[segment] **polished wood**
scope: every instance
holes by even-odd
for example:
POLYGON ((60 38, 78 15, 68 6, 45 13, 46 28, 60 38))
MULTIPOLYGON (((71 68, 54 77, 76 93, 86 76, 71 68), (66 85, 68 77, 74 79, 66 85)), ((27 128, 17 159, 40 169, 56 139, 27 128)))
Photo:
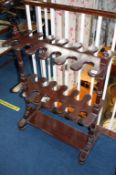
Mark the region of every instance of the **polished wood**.
MULTIPOLYGON (((96 123, 99 112, 104 102, 101 99, 103 91, 104 83, 106 76, 106 72, 107 68, 110 58, 107 52, 104 52, 102 58, 95 57, 93 52, 87 51, 80 52, 80 48, 68 47, 67 49, 66 45, 69 41, 60 42, 55 38, 42 38, 42 34, 38 33, 33 35, 30 37, 27 35, 20 35, 16 38, 14 37, 6 43, 11 44, 13 49, 16 51, 17 55, 21 84, 22 82, 22 90, 25 92, 26 96, 25 100, 26 104, 26 109, 25 113, 23 117, 18 124, 19 128, 22 128, 28 124, 32 125, 39 128, 55 137, 60 139, 67 143, 80 149, 80 163, 84 163, 87 159, 88 156, 96 141, 97 137, 102 130, 96 126, 96 123), (87 94, 80 100, 76 100, 76 95, 80 93, 76 90, 72 90, 71 93, 66 96, 63 94, 67 88, 66 86, 59 86, 58 88, 57 82, 51 81, 45 86, 44 82, 46 82, 45 78, 39 79, 36 83, 34 80, 36 75, 27 77, 25 74, 22 50, 25 49, 27 54, 30 55, 36 54, 36 59, 45 60, 49 58, 54 58, 54 64, 60 65, 64 65, 67 59, 71 59, 76 62, 69 67, 74 71, 77 71, 81 69, 84 64, 92 65, 92 68, 88 72, 91 77, 97 77, 97 83, 96 100, 94 106, 88 106, 88 101, 92 98, 87 94), (64 121, 65 120, 71 120, 77 124, 87 128, 87 135, 77 129, 72 128, 59 120, 55 119, 51 116, 43 114, 42 110, 43 108, 51 112, 56 113, 58 117, 62 117, 64 121), (48 99, 46 101, 42 102, 42 97, 46 97, 48 99), (55 105, 55 102, 59 103, 62 105, 55 105), (67 108, 72 108, 72 110, 64 110, 67 108), (57 89, 53 90, 56 85, 57 89), (84 113, 84 115, 81 114, 84 113)), ((102 10, 86 9, 86 8, 70 6, 53 3, 47 3, 29 0, 25 0, 24 3, 33 6, 38 6, 49 9, 52 8, 56 10, 63 10, 78 13, 83 13, 95 16, 101 16, 109 18, 116 18, 116 13, 101 11, 102 10)))
POLYGON ((78 129, 72 128, 72 127, 65 124, 60 121, 57 120, 49 116, 48 116, 37 110, 31 114, 27 120, 27 124, 28 123, 41 129, 51 135, 71 145, 75 147, 76 148, 83 149, 87 143, 88 137, 88 135, 83 133, 82 132, 77 130, 78 129))
POLYGON ((81 101, 77 101, 75 98, 79 92, 76 90, 72 90, 72 91, 69 96, 64 95, 64 93, 67 89, 67 87, 63 85, 58 87, 58 90, 53 90, 57 83, 54 81, 49 82, 47 86, 43 86, 43 82, 44 83, 47 81, 43 78, 41 79, 36 82, 38 83, 34 82, 34 77, 30 76, 32 77, 28 77, 26 84, 28 88, 27 89, 26 94, 27 92, 27 100, 31 103, 32 103, 41 107, 41 105, 45 108, 51 111, 55 111, 55 113, 59 114, 59 116, 65 117, 78 123, 87 127, 91 126, 91 125, 96 118, 96 114, 92 114, 92 107, 90 106, 88 106, 88 102, 91 98, 90 95, 85 95, 81 101), (45 96, 46 96, 50 98, 48 101, 42 104, 41 103, 41 98, 45 96), (69 112, 68 110, 66 113, 65 109, 69 107, 71 107, 73 110, 69 112), (61 105, 55 107, 55 102, 57 102, 61 103, 61 105), (81 115, 81 111, 82 112, 86 114, 86 117, 82 117, 81 115))
POLYGON ((43 8, 48 8, 46 9, 52 8, 56 10, 63 10, 73 12, 80 13, 84 13, 89 15, 98 16, 104 16, 102 17, 112 18, 116 19, 116 13, 105 11, 101 10, 97 10, 88 8, 78 7, 60 4, 55 3, 41 2, 33 0, 24 0, 24 3, 32 6, 39 6, 43 8))
POLYGON ((22 128, 28 123, 40 128, 44 130, 54 136, 72 145, 74 145, 80 149, 80 163, 84 163, 86 160, 97 138, 98 133, 96 131, 96 122, 98 114, 102 105, 101 97, 102 97, 104 83, 106 70, 110 59, 108 53, 104 52, 104 57, 100 59, 96 57, 91 53, 86 51, 82 53, 76 48, 66 48, 67 41, 62 42, 58 42, 55 38, 42 38, 42 34, 38 33, 30 37, 27 35, 20 35, 9 40, 6 44, 11 44, 17 54, 18 61, 19 67, 20 78, 22 85, 22 90, 27 94, 25 99, 26 103, 26 111, 23 118, 19 122, 19 127, 22 128), (96 102, 94 106, 88 106, 88 102, 91 98, 91 96, 86 94, 80 101, 75 99, 79 92, 75 89, 71 91, 71 93, 66 96, 64 93, 67 89, 67 87, 63 85, 64 86, 58 86, 57 85, 57 82, 53 81, 49 82, 45 86, 46 79, 44 78, 39 79, 36 83, 34 80, 36 75, 32 75, 28 77, 25 75, 23 59, 22 51, 25 48, 28 55, 36 54, 40 56, 36 58, 46 60, 50 57, 54 57, 55 61, 54 62, 59 65, 64 65, 67 59, 73 59, 77 62, 71 65, 71 69, 74 71, 81 69, 84 64, 92 64, 93 66, 91 70, 89 71, 89 75, 92 76, 97 77, 98 85, 96 96, 96 102), (82 126, 87 128, 88 130, 87 136, 76 129, 76 131, 68 126, 64 124, 62 124, 59 120, 53 119, 49 116, 44 115, 41 111, 42 107, 54 113, 58 114, 59 117, 63 117, 66 121, 68 119, 73 121, 82 126), (43 97, 47 97, 47 100, 43 102, 41 101, 43 97), (55 105, 55 102, 62 104, 60 105, 55 105), (72 108, 72 110, 64 110, 67 108, 72 108), (68 137, 72 134, 72 140, 68 137), (56 87, 58 88, 55 91, 54 88, 56 87), (84 113, 84 115, 81 114, 84 113))
POLYGON ((12 46, 15 50, 20 50, 25 47, 28 46, 28 48, 26 52, 28 55, 32 55, 35 53, 39 52, 40 59, 46 60, 47 59, 50 57, 55 56, 54 62, 58 65, 63 65, 66 61, 68 59, 72 59, 76 61, 73 65, 72 63, 70 67, 73 71, 76 71, 82 68, 83 64, 93 65, 89 71, 89 75, 94 77, 103 72, 103 68, 101 67, 100 69, 100 63, 101 59, 92 55, 94 53, 89 52, 89 50, 84 52, 80 52, 79 49, 80 48, 69 48, 65 47, 65 40, 64 43, 59 44, 58 40, 46 38, 42 40, 41 38, 42 34, 40 33, 36 33, 36 34, 30 37, 29 37, 26 35, 20 36, 20 40, 17 38, 13 37, 12 40, 12 44, 10 39, 7 43, 8 45, 10 42, 12 46))

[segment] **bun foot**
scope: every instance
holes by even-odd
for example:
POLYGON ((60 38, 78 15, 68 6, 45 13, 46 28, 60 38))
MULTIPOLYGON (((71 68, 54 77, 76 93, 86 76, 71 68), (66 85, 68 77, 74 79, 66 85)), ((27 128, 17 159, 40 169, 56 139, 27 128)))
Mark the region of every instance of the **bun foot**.
POLYGON ((22 89, 22 83, 17 84, 13 89, 12 87, 12 92, 15 93, 17 93, 21 91, 22 89))
POLYGON ((83 150, 80 154, 80 164, 84 164, 85 163, 88 156, 88 153, 87 152, 83 150))
POLYGON ((27 123, 27 120, 23 118, 18 122, 18 127, 21 129, 25 127, 27 123))

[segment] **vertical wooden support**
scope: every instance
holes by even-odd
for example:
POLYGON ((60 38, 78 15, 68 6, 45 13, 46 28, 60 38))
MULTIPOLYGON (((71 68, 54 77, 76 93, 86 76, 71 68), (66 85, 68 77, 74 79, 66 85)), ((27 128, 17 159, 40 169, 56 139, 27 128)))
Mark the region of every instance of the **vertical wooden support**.
POLYGON ((96 126, 97 118, 98 116, 101 105, 101 101, 102 97, 104 84, 105 78, 105 73, 106 69, 104 69, 104 67, 106 68, 108 63, 108 57, 106 56, 105 58, 101 58, 101 66, 100 70, 104 70, 100 73, 98 81, 98 86, 97 93, 96 102, 95 106, 93 110, 93 114, 92 114, 96 119, 94 122, 95 123, 92 123, 89 129, 88 140, 88 142, 84 149, 81 151, 80 156, 80 161, 81 163, 85 162, 86 158, 87 160, 88 155, 92 148, 97 138, 96 131, 96 126))
MULTIPOLYGON (((29 5, 25 5, 26 13, 27 22, 28 30, 31 31, 32 31, 32 25, 31 19, 30 6, 29 5)), ((32 55, 32 59, 33 69, 34 74, 37 74, 37 65, 35 55, 32 55)), ((33 34, 32 32, 29 34, 30 38, 33 34)), ((36 77, 35 79, 37 82, 38 78, 38 77, 36 77)), ((38 27, 37 26, 37 28, 38 28, 38 27)))
POLYGON ((104 55, 104 58, 101 58, 101 70, 103 70, 101 73, 98 84, 97 96, 96 100, 95 113, 98 114, 99 110, 99 104, 101 104, 101 100, 102 98, 104 85, 106 76, 105 71, 107 70, 103 68, 108 66, 109 58, 108 56, 105 57, 104 55))
MULTIPOLYGON (((25 94, 26 94, 27 90, 26 82, 26 78, 24 70, 24 64, 23 60, 22 53, 19 49, 18 51, 16 51, 18 62, 18 66, 19 70, 20 80, 22 85, 22 89, 25 94)), ((18 124, 19 128, 23 128, 27 123, 26 119, 28 116, 30 109, 30 107, 27 101, 26 104, 27 108, 26 106, 26 111, 22 119, 20 120, 18 124)))
MULTIPOLYGON (((41 7, 35 7, 36 20, 37 32, 40 33, 38 32, 43 33, 42 22, 42 16, 41 11, 41 7)), ((45 77, 47 76, 45 76, 46 74, 45 72, 46 70, 45 66, 46 67, 45 65, 45 61, 44 60, 40 60, 40 64, 42 69, 42 76, 45 77)), ((36 79, 37 80, 38 80, 37 76, 36 79)))
MULTIPOLYGON (((105 84, 104 82, 104 87, 103 91, 102 100, 105 100, 107 89, 110 76, 111 68, 113 59, 113 55, 112 58, 110 60, 107 71, 106 75, 105 84)), ((114 33, 112 43, 111 50, 112 52, 115 51, 116 41, 116 25, 115 23, 114 33)), ((103 111, 103 108, 100 109, 102 110, 100 110, 98 119, 97 124, 98 126, 100 123, 103 111)))
POLYGON ((23 86, 22 87, 25 92, 26 88, 25 90, 26 86, 25 88, 26 78, 24 70, 24 64, 22 54, 23 53, 19 50, 20 51, 16 51, 17 58, 18 60, 18 66, 19 70, 20 80, 23 86))

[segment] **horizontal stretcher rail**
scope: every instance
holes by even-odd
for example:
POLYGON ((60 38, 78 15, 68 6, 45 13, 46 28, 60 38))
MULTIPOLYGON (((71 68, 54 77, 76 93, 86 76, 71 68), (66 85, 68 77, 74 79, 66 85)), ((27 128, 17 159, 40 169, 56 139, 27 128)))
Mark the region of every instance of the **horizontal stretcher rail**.
POLYGON ((30 117, 28 119, 28 123, 34 126, 43 130, 49 134, 75 147, 76 148, 78 148, 83 149, 87 143, 88 137, 89 136, 83 133, 77 129, 70 126, 71 125, 66 125, 62 122, 56 119, 51 117, 51 116, 46 115, 39 111, 34 111, 30 117))
POLYGON ((63 5, 55 3, 41 2, 40 2, 33 0, 24 0, 24 3, 28 5, 37 6, 41 6, 43 8, 48 8, 48 9, 52 8, 56 10, 63 10, 73 12, 79 13, 83 13, 96 16, 101 16, 109 18, 113 18, 116 19, 116 13, 112 12, 105 11, 101 10, 97 10, 88 8, 78 7, 66 5, 63 5))

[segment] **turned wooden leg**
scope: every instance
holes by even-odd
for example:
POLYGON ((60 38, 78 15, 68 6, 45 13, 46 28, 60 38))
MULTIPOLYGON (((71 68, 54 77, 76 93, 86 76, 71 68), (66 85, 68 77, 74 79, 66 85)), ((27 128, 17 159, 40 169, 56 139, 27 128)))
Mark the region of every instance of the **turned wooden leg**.
POLYGON ((81 150, 80 155, 80 164, 84 164, 87 159, 89 154, 95 143, 97 139, 98 134, 97 134, 95 129, 95 125, 93 125, 90 129, 88 137, 88 141, 84 149, 81 150))
POLYGON ((84 164, 87 159, 90 152, 96 140, 96 136, 92 137, 89 137, 88 140, 87 144, 83 150, 81 150, 80 157, 80 164, 84 164))
POLYGON ((23 118, 18 122, 18 127, 21 129, 25 127, 27 123, 27 119, 29 116, 31 110, 32 112, 32 109, 30 105, 28 103, 26 110, 26 111, 23 118))
POLYGON ((21 129, 25 127, 27 123, 27 120, 24 118, 22 118, 18 123, 18 127, 21 129))

